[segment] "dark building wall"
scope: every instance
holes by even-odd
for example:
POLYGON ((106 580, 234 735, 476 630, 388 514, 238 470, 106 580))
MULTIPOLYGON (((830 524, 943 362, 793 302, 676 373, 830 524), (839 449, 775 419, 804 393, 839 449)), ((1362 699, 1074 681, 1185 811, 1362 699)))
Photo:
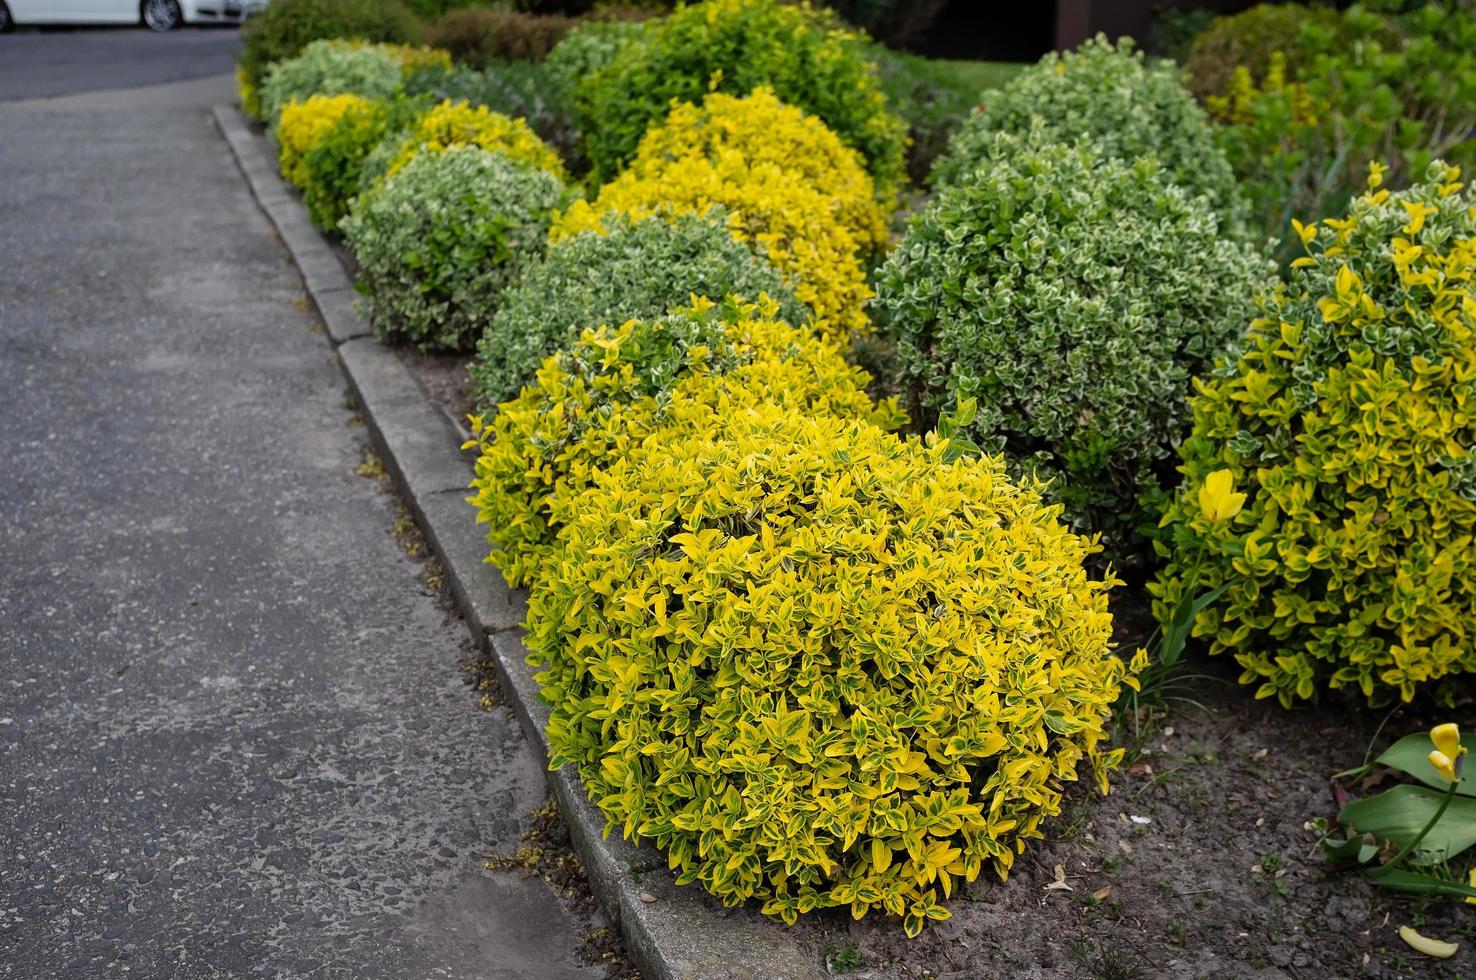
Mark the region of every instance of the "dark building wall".
POLYGON ((1020 0, 1011 3, 994 0, 953 0, 940 11, 921 37, 916 37, 907 45, 933 57, 1010 61, 1033 61, 1049 50, 1069 50, 1100 31, 1115 40, 1123 35, 1145 40, 1156 10, 1169 7, 1212 10, 1220 14, 1249 8, 1257 0, 1020 0))
POLYGON ((1156 10, 1166 8, 1213 10, 1217 13, 1231 13, 1246 9, 1254 4, 1245 0, 1058 0, 1054 44, 1056 50, 1070 50, 1100 31, 1113 39, 1126 36, 1142 39, 1146 37, 1156 10))

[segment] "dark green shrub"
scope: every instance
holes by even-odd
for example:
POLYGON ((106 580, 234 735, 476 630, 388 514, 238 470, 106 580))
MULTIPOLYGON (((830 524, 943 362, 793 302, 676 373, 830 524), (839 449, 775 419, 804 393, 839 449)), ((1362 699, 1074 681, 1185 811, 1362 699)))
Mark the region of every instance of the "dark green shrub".
POLYGON ((596 181, 607 182, 631 159, 647 127, 665 117, 673 100, 699 102, 710 90, 743 96, 764 85, 780 99, 820 119, 863 156, 881 194, 891 194, 904 177, 906 125, 893 113, 880 86, 865 36, 842 29, 831 12, 806 5, 791 6, 774 0, 707 0, 647 24, 636 42, 623 46, 612 64, 577 83, 574 106, 596 181))
POLYGON ((1151 55, 1167 58, 1181 64, 1186 61, 1195 38, 1207 28, 1216 18, 1216 14, 1210 10, 1199 9, 1187 10, 1171 7, 1159 7, 1153 14, 1143 49, 1151 55))
POLYGON ((573 18, 557 15, 539 15, 507 10, 470 8, 451 11, 426 28, 427 43, 448 51, 455 61, 480 67, 499 60, 519 60, 542 61, 578 21, 573 18))
POLYGON ((948 0, 826 0, 825 5, 833 9, 850 24, 865 30, 872 36, 890 45, 899 46, 919 39, 948 4, 948 0))
POLYGON ((404 87, 406 93, 428 97, 431 102, 464 101, 515 118, 521 118, 576 171, 580 170, 576 135, 566 87, 552 75, 545 64, 525 61, 501 61, 489 64, 482 71, 459 65, 450 69, 431 67, 416 72, 407 78, 404 87))
POLYGON ((1336 11, 1325 7, 1310 7, 1299 4, 1267 4, 1263 3, 1241 13, 1215 19, 1192 43, 1185 65, 1192 93, 1202 101, 1211 95, 1225 95, 1229 90, 1235 70, 1244 66, 1255 80, 1265 76, 1274 52, 1283 52, 1292 65, 1312 59, 1328 41, 1340 45, 1349 40, 1342 30, 1342 19, 1336 11), (1302 30, 1309 23, 1332 29, 1332 35, 1323 39, 1302 30))
POLYGON ((1282 238, 1280 258, 1288 261, 1297 251, 1290 222, 1343 211, 1374 162, 1387 169, 1385 180, 1392 188, 1404 187, 1436 158, 1468 168, 1476 161, 1476 18, 1472 12, 1432 3, 1398 17, 1386 17, 1358 7, 1346 12, 1337 30, 1356 40, 1339 44, 1332 28, 1304 26, 1303 34, 1321 54, 1297 64, 1276 54, 1263 77, 1238 68, 1226 96, 1210 96, 1206 101, 1211 115, 1223 123, 1216 133, 1266 234, 1282 238))
POLYGON ((542 262, 529 268, 507 293, 478 345, 478 358, 470 367, 478 404, 487 409, 514 397, 530 382, 545 359, 577 338, 583 330, 605 326, 618 327, 628 320, 660 317, 673 308, 687 306, 694 295, 721 301, 731 294, 755 301, 764 293, 779 304, 777 317, 799 327, 811 316, 770 264, 731 236, 721 209, 704 216, 684 215, 669 222, 653 217, 634 222, 613 215, 607 222, 608 234, 586 232, 555 242, 542 262))
POLYGON ((880 273, 873 310, 896 341, 896 377, 913 417, 926 430, 964 398, 978 400, 969 435, 990 453, 1005 452, 1014 470, 1053 480, 1047 494, 1065 507, 1064 517, 1076 530, 1102 532, 1108 555, 1126 564, 1142 549, 1135 532, 1147 516, 1139 497, 1173 474, 1171 455, 1186 426, 1190 380, 1239 337, 1255 314, 1255 297, 1274 277, 1271 263, 1248 246, 1224 238, 1216 211, 1167 180, 1152 157, 1130 163, 1101 154, 1086 142, 1068 146, 1000 132, 970 173, 934 196, 880 273))
POLYGON ((1047 142, 1093 141, 1098 151, 1127 163, 1148 155, 1157 156, 1165 175, 1194 195, 1204 195, 1237 226, 1244 214, 1233 170, 1216 143, 1212 124, 1183 85, 1177 67, 1165 60, 1147 61, 1129 38, 1115 46, 1100 34, 1072 53, 1049 54, 996 90, 982 94, 982 108, 960 128, 934 170, 935 187, 957 181, 979 164, 996 133, 1033 134, 1047 142))
POLYGON ((315 40, 359 38, 377 42, 418 43, 421 39, 421 25, 411 11, 399 0, 273 0, 263 11, 252 17, 242 29, 242 48, 238 60, 238 76, 243 92, 244 109, 257 116, 261 110, 254 100, 270 64, 296 56, 307 44, 315 40))
POLYGON ((459 350, 471 346, 495 311, 500 297, 523 264, 542 255, 551 210, 563 202, 563 186, 554 175, 476 146, 457 146, 440 153, 420 153, 359 202, 342 224, 347 244, 359 262, 358 284, 377 334, 388 340, 414 342, 423 349, 459 350))

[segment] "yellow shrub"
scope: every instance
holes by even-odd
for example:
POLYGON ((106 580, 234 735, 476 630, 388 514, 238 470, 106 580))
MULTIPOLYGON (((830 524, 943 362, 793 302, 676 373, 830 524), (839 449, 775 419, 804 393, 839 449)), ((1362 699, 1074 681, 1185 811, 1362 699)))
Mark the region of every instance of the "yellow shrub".
POLYGON ((637 449, 658 427, 705 427, 740 406, 770 401, 817 413, 868 419, 893 427, 902 422, 893 403, 874 405, 863 389, 869 377, 846 362, 835 348, 805 331, 773 319, 777 306, 766 297, 758 304, 700 302, 662 318, 588 332, 568 350, 546 359, 534 383, 516 399, 503 404, 491 420, 473 420, 480 452, 471 499, 495 549, 490 558, 514 585, 536 580, 575 497, 592 483, 596 472, 637 449))
POLYGON ((1296 260, 1290 281, 1270 298, 1263 318, 1252 323, 1238 359, 1202 381, 1192 402, 1194 431, 1181 447, 1183 484, 1162 519, 1171 532, 1159 546, 1170 562, 1153 589, 1162 618, 1187 594, 1219 591, 1194 622, 1194 634, 1209 641, 1212 653, 1232 653, 1243 669, 1241 681, 1288 706, 1328 688, 1357 690, 1373 702, 1412 698, 1418 690, 1471 690, 1459 676, 1476 673, 1476 453, 1476 195, 1461 192, 1458 170, 1435 162, 1423 182, 1396 194, 1379 188, 1376 169, 1367 194, 1354 201, 1346 217, 1298 228, 1308 254, 1296 260), (1211 475, 1247 495, 1242 510, 1215 521, 1211 475))
POLYGON ((235 77, 238 96, 243 112, 255 118, 259 118, 262 112, 256 86, 252 83, 250 74, 243 65, 238 64, 235 70, 235 77))
POLYGON ((863 307, 872 296, 859 255, 861 245, 836 216, 830 197, 815 189, 801 172, 785 169, 772 162, 753 162, 737 149, 718 149, 706 156, 688 156, 650 167, 641 173, 628 171, 602 188, 593 204, 581 200, 555 219, 550 235, 553 241, 584 231, 606 232, 600 216, 614 211, 636 219, 654 215, 669 219, 682 214, 704 214, 717 204, 726 207, 729 227, 737 239, 751 243, 775 265, 797 297, 816 313, 815 329, 844 348, 871 328, 863 307))
POLYGON ((517 162, 532 165, 564 180, 566 174, 558 155, 533 132, 522 118, 516 119, 467 102, 446 100, 429 110, 419 118, 406 136, 389 164, 386 176, 395 174, 416 155, 423 152, 440 153, 453 146, 472 145, 502 153, 517 162))
POLYGON ((337 122, 350 112, 368 112, 372 101, 353 94, 337 95, 315 95, 302 102, 292 101, 282 108, 276 134, 280 143, 279 160, 282 173, 295 186, 304 187, 309 177, 305 165, 305 156, 337 122))
POLYGON ((409 75, 422 69, 434 67, 443 68, 449 71, 452 67, 452 60, 448 51, 423 45, 379 43, 372 45, 382 51, 400 66, 403 74, 409 75))
POLYGON ((1130 668, 1110 653, 1109 582, 1091 581, 1082 565, 1096 545, 1067 531, 1034 488, 1011 483, 999 458, 945 460, 943 445, 901 440, 869 424, 766 405, 738 409, 704 432, 666 435, 612 466, 571 510, 556 570, 535 586, 529 608, 530 643, 549 717, 550 766, 574 764, 611 829, 658 844, 682 884, 696 882, 730 907, 757 897, 766 913, 789 922, 814 909, 847 905, 857 919, 873 909, 902 919, 909 935, 950 914, 941 902, 988 865, 1003 878, 1086 762, 1102 789, 1123 751, 1107 749, 1106 723, 1130 668))
POLYGON ((712 158, 724 149, 737 150, 752 164, 771 164, 803 176, 815 189, 832 199, 835 216, 865 248, 879 252, 885 247, 888 232, 885 205, 889 210, 893 200, 878 201, 872 179, 860 154, 842 142, 822 121, 778 100, 770 89, 762 88, 742 98, 720 93, 709 94, 700 105, 677 103, 663 124, 648 130, 628 170, 640 176, 657 176, 674 161, 690 156, 712 158))

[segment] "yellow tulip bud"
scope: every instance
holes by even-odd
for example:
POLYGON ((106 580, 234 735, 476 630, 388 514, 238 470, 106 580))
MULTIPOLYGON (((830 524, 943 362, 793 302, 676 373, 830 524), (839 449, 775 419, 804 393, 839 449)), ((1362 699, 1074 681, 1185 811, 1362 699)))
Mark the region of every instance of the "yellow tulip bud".
POLYGON ((1432 728, 1430 732, 1430 737, 1436 749, 1452 759, 1459 757, 1465 750, 1461 743, 1459 729, 1455 723, 1445 723, 1432 728))
MULTIPOLYGON (((1470 869, 1468 876, 1468 883, 1471 888, 1476 888, 1476 866, 1470 869)), ((1465 900, 1466 904, 1476 905, 1476 897, 1468 896, 1465 900)))
POLYGON ((1458 778, 1453 760, 1443 752, 1436 750, 1428 754, 1427 759, 1431 766, 1436 769, 1443 778, 1451 782, 1456 782, 1458 778))

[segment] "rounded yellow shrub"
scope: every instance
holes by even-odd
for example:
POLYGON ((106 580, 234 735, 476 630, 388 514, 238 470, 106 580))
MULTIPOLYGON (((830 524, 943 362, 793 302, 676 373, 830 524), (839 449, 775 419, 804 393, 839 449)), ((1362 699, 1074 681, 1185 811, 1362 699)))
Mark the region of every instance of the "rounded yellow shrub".
POLYGON ((844 348, 871 329, 864 305, 873 297, 860 257, 862 245, 839 219, 828 196, 814 187, 803 173, 768 161, 754 162, 739 150, 721 147, 704 156, 686 156, 652 165, 642 172, 627 171, 602 188, 594 202, 576 201, 568 211, 556 216, 550 232, 551 242, 585 231, 606 232, 601 216, 615 211, 635 220, 654 215, 669 219, 685 214, 705 214, 719 204, 726 209, 729 228, 736 238, 758 249, 779 271, 798 299, 815 311, 815 330, 844 348))
POLYGON ((708 432, 665 435, 611 467, 578 501, 560 538, 560 562, 531 593, 529 642, 549 717, 550 766, 575 765, 608 827, 663 848, 680 884, 697 883, 730 907, 757 898, 764 912, 790 923, 813 909, 847 905, 857 919, 873 910, 901 918, 909 935, 950 914, 942 901, 988 866, 1003 878, 1043 821, 1060 810, 1063 788, 1085 763, 1102 787, 1123 752, 1107 746, 1107 723, 1130 667, 1110 653, 1109 582, 1093 581, 1082 566, 1096 545, 1067 531, 1034 487, 1011 483, 998 458, 948 460, 943 443, 900 439, 872 425, 767 404, 735 410, 708 432))
POLYGON ((740 406, 769 401, 815 413, 870 419, 893 428, 902 422, 892 401, 875 405, 864 391, 868 376, 846 362, 837 349, 804 330, 774 319, 778 306, 765 296, 755 305, 730 299, 717 306, 705 298, 664 317, 586 332, 570 349, 546 359, 534 383, 489 419, 473 419, 478 458, 471 500, 494 548, 490 558, 513 585, 527 585, 538 577, 552 551, 558 529, 567 522, 572 501, 595 480, 595 473, 636 450, 659 427, 704 429, 740 406))
POLYGON ((835 216, 866 249, 879 253, 887 242, 887 213, 894 198, 879 199, 863 158, 817 118, 778 100, 770 89, 761 88, 742 98, 716 92, 708 95, 700 104, 678 103, 664 122, 646 133, 628 170, 640 176, 656 176, 674 161, 693 156, 711 159, 725 149, 739 151, 750 164, 771 164, 803 176, 815 189, 832 199, 835 216))
POLYGON ((314 95, 303 101, 293 101, 284 106, 279 117, 277 136, 280 144, 279 162, 283 176, 290 182, 301 189, 310 178, 305 163, 306 156, 321 139, 343 118, 350 113, 366 113, 372 104, 371 100, 352 94, 335 95, 314 95))
POLYGON ((1193 634, 1208 641, 1212 653, 1231 653, 1243 668, 1241 680, 1285 705, 1316 697, 1324 688, 1356 690, 1372 702, 1469 691, 1476 668, 1476 452, 1476 195, 1463 191, 1458 169, 1435 162, 1422 182, 1396 194, 1379 188, 1379 171, 1345 217, 1297 228, 1307 251, 1251 327, 1238 356, 1201 382, 1192 403, 1194 433, 1181 446, 1183 485, 1166 509, 1160 550, 1170 560, 1153 589, 1159 616, 1166 618, 1185 596, 1219 591, 1193 622, 1193 634))
POLYGON ((523 119, 510 117, 464 101, 445 100, 421 115, 400 142, 399 149, 390 160, 385 177, 398 173, 417 153, 440 153, 453 146, 472 145, 504 154, 517 162, 537 167, 563 180, 567 176, 557 153, 539 138, 523 119))

